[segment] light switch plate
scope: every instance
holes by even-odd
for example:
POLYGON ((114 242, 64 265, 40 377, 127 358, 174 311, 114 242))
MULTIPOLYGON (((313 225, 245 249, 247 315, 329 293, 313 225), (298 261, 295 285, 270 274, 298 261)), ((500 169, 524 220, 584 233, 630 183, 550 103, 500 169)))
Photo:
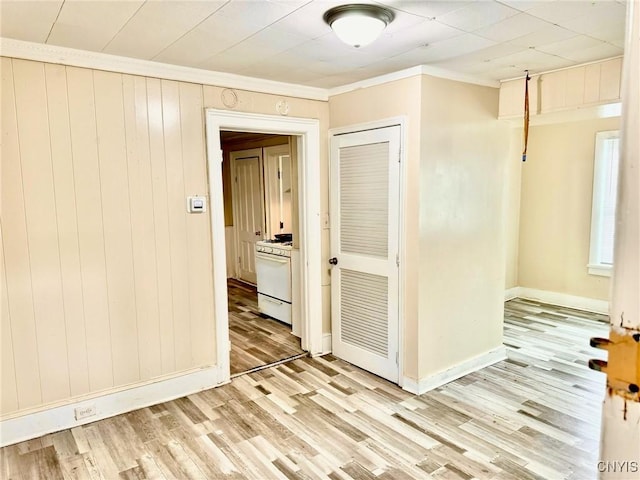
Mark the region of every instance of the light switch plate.
POLYGON ((202 196, 187 196, 187 211, 190 213, 202 213, 206 211, 206 197, 202 196))

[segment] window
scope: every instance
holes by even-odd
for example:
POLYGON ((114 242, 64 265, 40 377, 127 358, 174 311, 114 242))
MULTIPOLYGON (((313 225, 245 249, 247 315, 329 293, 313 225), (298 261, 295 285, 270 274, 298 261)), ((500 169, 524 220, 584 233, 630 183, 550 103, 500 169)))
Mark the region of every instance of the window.
POLYGON ((618 177, 619 153, 619 131, 605 131, 596 133, 593 192, 591 226, 590 253, 588 268, 589 273, 595 275, 610 276, 613 263, 613 258, 615 223, 615 213, 618 177))

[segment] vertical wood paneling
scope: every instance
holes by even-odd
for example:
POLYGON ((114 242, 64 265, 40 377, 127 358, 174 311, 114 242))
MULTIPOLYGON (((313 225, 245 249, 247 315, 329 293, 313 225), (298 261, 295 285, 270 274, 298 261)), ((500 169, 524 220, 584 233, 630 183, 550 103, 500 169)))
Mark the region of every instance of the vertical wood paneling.
POLYGON ((60 255, 60 260, 69 366, 69 382, 72 395, 81 395, 90 391, 88 370, 82 280, 80 265, 76 203, 69 119, 66 74, 65 66, 45 64, 45 69, 52 164, 60 255))
POLYGON ((2 58, 2 226, 0 252, 1 374, 0 415, 65 399, 216 362, 209 216, 186 214, 186 194, 208 195, 202 86, 70 67, 2 58))
POLYGON ((92 391, 110 388, 113 384, 113 370, 107 289, 104 237, 100 176, 98 161, 98 141, 96 129, 93 80, 92 71, 78 68, 67 67, 70 127, 72 143, 80 255, 84 298, 84 305, 90 385, 92 391))
MULTIPOLYGON (((189 261, 189 275, 191 315, 191 340, 194 362, 198 364, 215 362, 215 351, 212 347, 215 343, 213 311, 213 297, 211 245, 209 221, 209 215, 187 215, 187 234, 189 261)), ((204 113, 202 87, 190 84, 182 83, 180 87, 180 106, 185 189, 186 195, 207 195, 207 180, 204 145, 203 117, 204 113)))
MULTIPOLYGON (((18 402, 20 408, 27 408, 42 403, 34 309, 33 305, 30 264, 20 162, 14 93, 13 65, 10 59, 2 58, 2 170, 1 181, 2 229, 7 295, 12 334, 18 402)), ((3 376, 3 388, 5 380, 3 376)))
POLYGON ((31 271, 31 277, 41 377, 42 401, 48 402, 70 397, 66 331, 60 270, 60 259, 57 234, 57 223, 47 110, 47 97, 45 85, 44 63, 14 60, 15 93, 20 152, 31 271))
POLYGON ((143 77, 123 76, 123 93, 127 148, 127 156, 134 271, 137 320, 138 326, 138 342, 141 379, 146 380, 161 374, 160 330, 159 321, 155 237, 153 217, 153 197, 149 145, 146 82, 143 77))
POLYGON ((169 217, 172 276, 174 334, 176 365, 177 370, 185 369, 192 365, 191 348, 191 316, 189 300, 189 282, 188 269, 186 219, 184 176, 182 156, 182 139, 180 127, 180 113, 179 82, 162 80, 162 111, 163 115, 165 156, 167 179, 168 211, 169 217))
POLYGON ((128 177, 122 84, 122 75, 113 73, 94 71, 96 119, 103 219, 105 240, 105 252, 110 323, 111 327, 114 381, 116 385, 128 384, 139 380, 138 340, 132 245, 132 239, 128 177))
POLYGON ((19 408, 16 382, 14 356, 11 327, 6 280, 6 270, 3 251, 4 251, 4 246, 0 235, 0 345, 0 377, 2 380, 2 387, 0 390, 0 413, 14 411, 19 408))
POLYGON ((169 218, 168 214, 167 181, 164 146, 164 133, 162 103, 162 96, 160 80, 154 79, 147 79, 148 124, 152 182, 153 204, 158 281, 159 313, 162 373, 168 373, 175 370, 175 357, 173 312, 171 249, 169 238, 169 218))

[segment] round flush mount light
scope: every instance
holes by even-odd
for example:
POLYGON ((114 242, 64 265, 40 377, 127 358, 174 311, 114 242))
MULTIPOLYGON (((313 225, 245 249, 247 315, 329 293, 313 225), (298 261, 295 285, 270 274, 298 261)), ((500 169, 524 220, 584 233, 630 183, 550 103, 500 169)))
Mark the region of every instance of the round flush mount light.
POLYGON ((323 17, 325 22, 329 25, 340 40, 347 44, 357 48, 371 43, 376 39, 393 19, 395 14, 390 10, 376 5, 366 4, 350 4, 335 7, 325 12, 323 17))

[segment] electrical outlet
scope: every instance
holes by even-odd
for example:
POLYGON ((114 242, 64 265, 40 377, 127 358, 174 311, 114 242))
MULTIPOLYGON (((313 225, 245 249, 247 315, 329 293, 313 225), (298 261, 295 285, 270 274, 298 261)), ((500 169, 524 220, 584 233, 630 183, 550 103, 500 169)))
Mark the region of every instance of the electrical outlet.
POLYGON ((93 405, 89 405, 75 408, 74 411, 76 421, 91 417, 96 415, 96 408, 95 404, 91 404, 93 405))

